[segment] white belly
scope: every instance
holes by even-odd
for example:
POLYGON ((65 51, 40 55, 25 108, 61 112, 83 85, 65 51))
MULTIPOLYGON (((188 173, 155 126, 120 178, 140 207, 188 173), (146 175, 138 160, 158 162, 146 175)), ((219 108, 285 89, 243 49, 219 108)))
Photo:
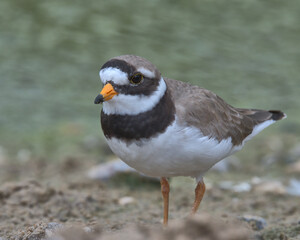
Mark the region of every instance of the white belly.
POLYGON ((143 173, 150 176, 164 177, 175 176, 186 176, 199 177, 217 162, 233 153, 233 146, 230 137, 220 142, 212 138, 205 136, 195 127, 188 127, 178 126, 175 120, 172 125, 168 127, 164 133, 159 135, 154 138, 128 143, 126 143, 115 138, 107 139, 108 144, 114 153, 130 166, 143 173))

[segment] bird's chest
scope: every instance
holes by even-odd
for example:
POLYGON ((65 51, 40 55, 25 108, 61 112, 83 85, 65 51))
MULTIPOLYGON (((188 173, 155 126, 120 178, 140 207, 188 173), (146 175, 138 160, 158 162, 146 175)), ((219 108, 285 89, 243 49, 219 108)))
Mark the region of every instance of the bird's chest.
POLYGON ((176 176, 180 175, 187 176, 197 176, 201 172, 205 171, 222 158, 230 153, 232 146, 231 141, 219 142, 202 135, 198 129, 178 125, 175 120, 165 131, 152 137, 143 139, 126 141, 116 137, 107 138, 108 145, 109 145, 113 152, 129 165, 139 171, 151 176, 176 176))
POLYGON ((165 94, 158 104, 150 110, 133 115, 125 114, 106 114, 102 109, 101 114, 101 124, 104 134, 106 138, 110 138, 114 137, 126 141, 131 141, 135 140, 138 141, 142 139, 148 139, 162 133, 166 130, 169 125, 171 125, 175 118, 175 109, 173 104, 169 98, 167 94, 165 94))
POLYGON ((167 127, 167 123, 166 119, 161 124, 160 122, 161 120, 158 115, 157 117, 149 116, 145 116, 145 114, 140 114, 135 116, 129 115, 107 115, 102 112, 101 115, 101 123, 104 134, 107 138, 115 137, 119 139, 123 139, 125 141, 137 140, 151 137, 156 134, 163 131, 167 127))

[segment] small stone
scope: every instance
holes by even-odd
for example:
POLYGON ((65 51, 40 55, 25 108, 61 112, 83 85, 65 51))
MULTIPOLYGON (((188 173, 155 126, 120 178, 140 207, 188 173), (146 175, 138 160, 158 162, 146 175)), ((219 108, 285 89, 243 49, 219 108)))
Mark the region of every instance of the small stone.
POLYGON ((100 164, 97 166, 96 166, 89 170, 87 174, 89 178, 93 179, 106 180, 114 176, 119 173, 134 172, 136 172, 136 170, 132 168, 122 161, 121 159, 117 158, 115 159, 105 163, 100 164))
POLYGON ((88 232, 86 233, 91 232, 92 232, 92 229, 90 227, 86 226, 83 228, 84 232, 88 232))
POLYGON ((254 189, 256 192, 265 193, 281 194, 285 194, 286 192, 285 186, 280 182, 278 181, 267 181, 256 185, 254 189))
POLYGON ((233 184, 233 182, 229 181, 224 181, 219 183, 219 188, 225 190, 230 190, 236 192, 249 192, 251 190, 252 186, 247 182, 242 182, 237 184, 233 184))
POLYGON ((233 182, 229 181, 223 181, 218 184, 218 185, 220 189, 227 190, 231 190, 233 186, 233 182))
POLYGON ((61 230, 63 227, 63 225, 59 223, 54 222, 50 222, 45 229, 45 233, 46 237, 50 237, 59 230, 61 230))
POLYGON ((295 179, 291 179, 290 182, 289 186, 287 188, 287 193, 291 195, 298 196, 300 196, 300 180, 295 179))
POLYGON ((120 198, 118 201, 119 205, 123 206, 134 203, 135 201, 135 199, 134 198, 129 196, 127 196, 120 198))
POLYGON ((233 187, 233 191, 236 192, 248 192, 250 191, 252 187, 251 186, 248 182, 242 182, 234 186, 233 187))
POLYGON ((251 226, 253 230, 258 231, 264 229, 267 225, 266 220, 261 217, 257 216, 245 215, 241 217, 240 218, 240 219, 246 222, 251 226))
POLYGON ((251 184, 255 184, 256 185, 261 183, 262 182, 261 178, 260 178, 256 176, 254 176, 251 180, 251 184))

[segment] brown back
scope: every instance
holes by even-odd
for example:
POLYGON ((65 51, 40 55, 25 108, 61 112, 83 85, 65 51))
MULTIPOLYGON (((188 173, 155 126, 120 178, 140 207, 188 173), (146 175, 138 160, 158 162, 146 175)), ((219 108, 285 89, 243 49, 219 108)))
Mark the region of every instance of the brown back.
POLYGON ((174 102, 179 123, 186 125, 190 125, 199 128, 204 135, 215 138, 219 141, 231 137, 233 145, 240 145, 247 136, 252 133, 253 129, 256 125, 272 118, 272 112, 263 110, 245 109, 234 108, 228 104, 222 99, 212 92, 203 88, 167 78, 164 78, 171 93, 174 102))

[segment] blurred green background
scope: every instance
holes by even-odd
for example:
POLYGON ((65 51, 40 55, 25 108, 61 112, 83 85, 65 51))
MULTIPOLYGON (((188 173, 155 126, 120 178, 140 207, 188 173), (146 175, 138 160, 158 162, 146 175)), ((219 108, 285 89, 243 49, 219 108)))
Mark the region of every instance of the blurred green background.
POLYGON ((109 153, 105 144, 99 122, 100 107, 92 103, 101 87, 98 72, 102 64, 112 57, 124 54, 133 54, 142 56, 153 62, 160 70, 164 76, 194 83, 215 92, 232 105, 245 108, 280 109, 289 114, 287 119, 271 127, 257 138, 263 138, 267 136, 288 136, 292 145, 299 142, 300 124, 300 96, 300 1, 265 1, 251 0, 237 1, 233 0, 149 1, 130 0, 106 1, 89 0, 85 1, 57 0, 46 1, 40 0, 0 0, 0 29, 0 147, 12 160, 26 154, 36 158, 55 159, 71 155, 83 155, 101 159, 101 153, 109 153))

